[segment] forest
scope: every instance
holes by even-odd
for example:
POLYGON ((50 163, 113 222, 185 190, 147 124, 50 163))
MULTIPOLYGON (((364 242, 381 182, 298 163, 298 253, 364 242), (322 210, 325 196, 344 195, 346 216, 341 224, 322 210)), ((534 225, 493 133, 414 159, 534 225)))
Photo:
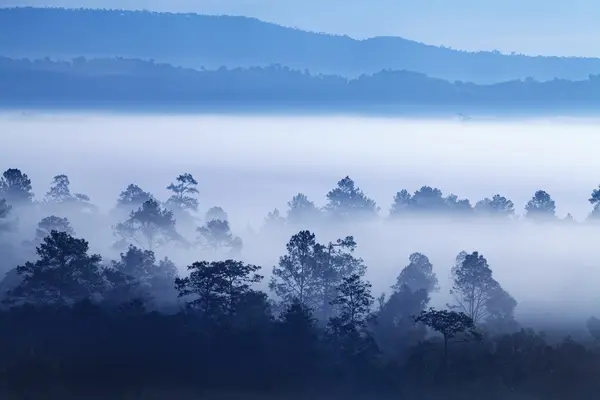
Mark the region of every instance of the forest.
POLYGON ((591 74, 587 80, 571 81, 558 79, 542 82, 526 79, 486 85, 461 82, 451 82, 408 71, 384 71, 351 79, 335 75, 315 75, 281 66, 204 70, 189 69, 142 60, 113 58, 105 59, 88 59, 79 57, 71 61, 13 59, 0 57, 0 103, 4 106, 36 107, 70 107, 111 106, 119 109, 152 105, 167 107, 198 106, 203 107, 229 107, 237 105, 314 110, 354 107, 397 106, 446 107, 456 113, 460 107, 486 108, 497 111, 508 110, 532 111, 561 109, 582 111, 595 108, 600 102, 600 77, 591 74))
POLYGON ((259 230, 243 238, 231 230, 232 222, 222 207, 202 205, 202 186, 191 173, 183 173, 164 185, 170 196, 164 201, 133 183, 122 190, 109 210, 100 209, 87 194, 73 192, 68 175, 56 175, 47 190, 34 192, 33 182, 23 170, 9 167, 0 177, 0 267, 5 274, 1 284, 0 392, 4 398, 122 398, 126 399, 271 398, 541 399, 597 399, 600 385, 596 377, 600 370, 600 320, 590 315, 581 325, 587 327, 587 339, 551 337, 515 317, 520 300, 512 296, 494 272, 493 261, 477 250, 457 252, 447 286, 426 253, 398 254, 398 269, 385 294, 375 293, 369 279, 374 268, 358 255, 356 233, 368 225, 379 226, 416 219, 425 224, 429 218, 444 218, 450 221, 496 221, 514 230, 520 225, 592 227, 600 215, 600 186, 590 191, 590 214, 584 222, 556 215, 556 203, 545 190, 536 190, 520 214, 511 200, 499 194, 473 202, 425 185, 411 194, 407 189, 398 190, 387 213, 349 177, 344 177, 326 194, 326 205, 319 207, 300 192, 289 201, 287 211, 272 210, 259 230), (257 238, 285 237, 276 265, 257 265, 244 258, 245 249, 256 245, 257 238), (345 233, 327 241, 322 226, 334 226, 345 233), (449 302, 443 307, 431 305, 431 298, 443 290, 449 302), (100 234, 112 238, 108 246, 96 246, 100 234), (195 258, 183 265, 178 261, 183 253, 195 258), (91 238, 80 237, 79 227, 87 227, 91 238))

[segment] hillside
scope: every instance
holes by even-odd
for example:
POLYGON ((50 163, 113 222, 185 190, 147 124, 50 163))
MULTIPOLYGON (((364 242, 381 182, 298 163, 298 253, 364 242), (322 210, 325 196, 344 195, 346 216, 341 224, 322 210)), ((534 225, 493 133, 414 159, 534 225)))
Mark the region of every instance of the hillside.
POLYGON ((0 57, 0 106, 52 106, 83 107, 100 104, 114 108, 148 106, 218 108, 226 109, 235 106, 319 110, 324 111, 379 107, 400 106, 421 108, 441 107, 458 111, 484 107, 500 110, 517 109, 522 111, 596 109, 600 106, 600 75, 581 81, 554 80, 547 82, 528 80, 485 85, 470 83, 454 83, 409 71, 385 71, 352 79, 331 75, 313 75, 280 66, 209 70, 201 71, 134 59, 76 59, 71 62, 44 60, 17 60, 0 57))
POLYGON ((384 69, 417 71, 438 78, 486 83, 533 77, 538 80, 550 80, 556 77, 575 80, 585 79, 591 74, 600 73, 600 59, 588 58, 534 57, 486 52, 471 53, 431 46, 397 37, 381 37, 360 41, 347 37, 305 32, 249 18, 237 17, 107 10, 32 8, 0 8, 0 54, 13 57, 112 57, 116 56, 155 60, 194 68, 245 67, 281 64, 294 69, 349 76, 378 72, 384 69))

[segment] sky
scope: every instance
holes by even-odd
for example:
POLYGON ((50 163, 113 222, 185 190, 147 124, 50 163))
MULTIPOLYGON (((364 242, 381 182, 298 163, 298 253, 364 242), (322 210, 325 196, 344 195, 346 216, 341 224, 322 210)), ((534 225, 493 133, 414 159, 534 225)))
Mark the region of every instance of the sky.
POLYGON ((52 6, 133 9, 147 9, 159 11, 190 12, 251 16, 267 21, 308 30, 347 35, 358 38, 377 36, 399 36, 431 44, 466 50, 497 50, 508 53, 513 52, 536 55, 600 56, 597 44, 600 33, 600 27, 597 23, 600 13, 600 3, 596 0, 573 0, 569 1, 543 0, 484 0, 306 0, 0 0, 0 6, 52 6))

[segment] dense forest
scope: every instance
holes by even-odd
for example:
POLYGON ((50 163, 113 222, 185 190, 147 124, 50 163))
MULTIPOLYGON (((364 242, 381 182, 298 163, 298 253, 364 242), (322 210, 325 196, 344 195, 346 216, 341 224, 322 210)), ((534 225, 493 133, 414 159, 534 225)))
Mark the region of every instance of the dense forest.
POLYGON ((193 70, 147 61, 128 59, 87 59, 80 57, 71 61, 33 60, 0 58, 0 103, 6 106, 61 106, 82 107, 98 105, 113 107, 142 107, 150 105, 169 107, 230 107, 238 105, 299 109, 350 109, 354 107, 398 106, 443 107, 454 110, 485 108, 499 111, 508 110, 532 111, 565 109, 582 111, 596 108, 600 103, 600 74, 581 81, 556 80, 545 82, 538 82, 530 79, 487 85, 459 82, 450 82, 407 71, 385 71, 352 79, 331 75, 314 75, 280 66, 209 70, 193 70))
POLYGON ((0 8, 0 55, 12 57, 45 58, 69 58, 83 56, 91 58, 116 56, 158 61, 199 69, 203 67, 208 69, 265 66, 279 64, 317 74, 321 73, 347 76, 358 76, 364 73, 370 74, 389 69, 415 71, 437 78, 482 83, 493 83, 531 77, 537 80, 567 79, 581 80, 600 72, 600 58, 534 57, 517 54, 505 55, 498 52, 467 52, 427 45, 397 37, 380 37, 364 40, 356 40, 348 37, 307 32, 243 17, 161 13, 137 11, 45 8, 0 8))
POLYGON ((4 398, 121 398, 150 399, 223 398, 304 398, 511 399, 597 399, 600 384, 595 377, 600 371, 600 320, 590 317, 587 321, 589 339, 579 342, 571 338, 551 339, 514 317, 518 302, 495 276, 493 262, 477 251, 457 251, 448 288, 425 253, 399 254, 403 262, 385 294, 374 293, 368 278, 371 268, 358 254, 354 231, 365 227, 364 223, 388 224, 414 218, 444 217, 454 221, 473 220, 502 221, 515 229, 519 224, 589 226, 600 217, 600 187, 590 193, 591 212, 587 221, 576 222, 572 217, 558 218, 551 194, 538 189, 519 217, 511 200, 499 194, 473 202, 425 185, 413 193, 397 191, 388 215, 347 176, 342 179, 326 194, 327 204, 319 208, 301 192, 290 200, 286 214, 274 209, 254 236, 268 237, 291 231, 275 265, 256 265, 243 260, 247 244, 233 232, 225 209, 211 206, 201 218, 201 186, 191 173, 181 174, 165 187, 171 195, 163 202, 133 183, 119 193, 110 211, 100 209, 86 194, 73 192, 68 175, 56 175, 45 195, 34 194, 32 181, 21 169, 9 168, 0 177, 0 265, 6 274, 1 284, 0 392, 4 398), (94 244, 76 232, 73 223, 112 232, 113 242, 103 255, 91 249, 94 244), (333 240, 323 240, 312 227, 333 225, 348 232, 333 240), (172 257, 182 252, 203 256, 185 265, 177 265, 172 257), (445 307, 432 308, 430 297, 445 290, 449 301, 445 307))

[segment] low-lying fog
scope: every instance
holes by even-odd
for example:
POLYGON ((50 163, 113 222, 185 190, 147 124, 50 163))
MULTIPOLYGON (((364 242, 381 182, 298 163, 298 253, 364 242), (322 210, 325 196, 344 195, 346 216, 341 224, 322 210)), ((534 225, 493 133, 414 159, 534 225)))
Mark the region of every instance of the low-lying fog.
MULTIPOLYGON (((30 176, 38 199, 43 196, 53 176, 63 173, 69 176, 73 191, 85 193, 106 212, 112 208, 119 193, 131 182, 165 200, 167 186, 178 174, 190 171, 199 182, 201 212, 217 204, 228 212, 233 231, 244 239, 248 226, 259 229, 266 214, 276 208, 285 213, 287 201, 300 191, 319 205, 325 205, 325 194, 348 174, 367 195, 377 201, 385 217, 396 192, 406 188, 411 193, 424 185, 441 188, 445 195, 452 193, 475 202, 498 193, 512 200, 519 215, 536 190, 546 190, 556 202, 558 217, 569 213, 582 222, 590 211, 589 194, 600 182, 600 139, 595 121, 558 119, 500 122, 419 121, 349 117, 183 116, 43 115, 0 114, 0 161, 3 170, 10 167, 19 168, 30 176)), ((497 279, 519 302, 517 316, 572 318, 582 324, 592 313, 600 314, 600 260, 597 242, 600 226, 535 226, 523 223, 507 224, 404 220, 397 223, 355 227, 319 239, 324 242, 338 236, 355 235, 359 255, 365 259, 375 295, 389 287, 413 251, 429 255, 443 287, 434 303, 444 305, 448 290, 447 277, 456 255, 462 250, 481 252, 487 259, 497 279)), ((284 251, 288 237, 281 236, 272 244, 245 241, 243 253, 246 260, 263 265, 265 276, 284 251)), ((101 235, 72 221, 77 233, 89 239, 94 249, 109 248, 110 231, 101 235)), ((194 254, 173 259, 191 261, 194 254)))

